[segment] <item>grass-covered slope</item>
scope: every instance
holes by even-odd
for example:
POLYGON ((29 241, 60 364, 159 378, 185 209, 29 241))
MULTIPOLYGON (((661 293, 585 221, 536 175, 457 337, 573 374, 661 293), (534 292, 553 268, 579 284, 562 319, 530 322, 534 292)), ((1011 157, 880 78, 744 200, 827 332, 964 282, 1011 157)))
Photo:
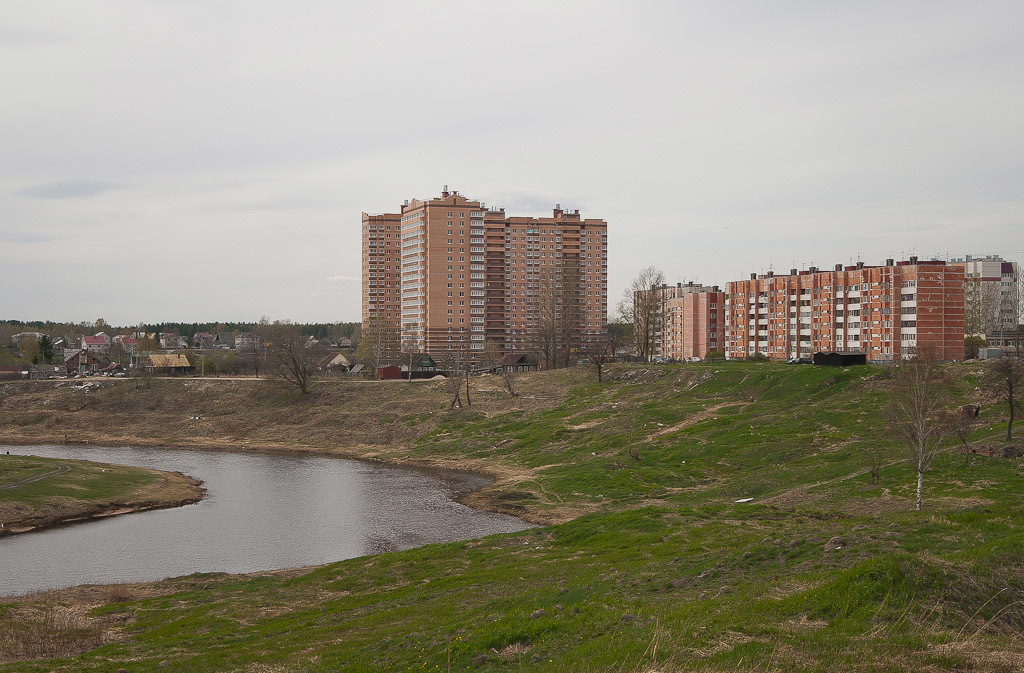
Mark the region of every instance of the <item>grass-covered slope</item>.
POLYGON ((182 505, 200 500, 204 493, 198 481, 184 475, 143 468, 104 464, 78 460, 60 460, 3 453, 0 457, 0 537, 50 526, 73 520, 182 505))
MULTIPOLYGON (((446 414, 442 393, 412 386, 386 389, 416 402, 388 422, 419 431, 393 451, 402 459, 503 466, 491 499, 503 508, 565 523, 515 534, 355 559, 310 570, 243 576, 202 575, 125 589, 131 601, 114 601, 88 589, 14 600, 4 607, 8 633, 34 634, 0 641, 0 657, 32 640, 36 652, 60 652, 56 642, 94 648, 74 657, 20 662, 8 670, 371 671, 387 670, 690 671, 892 670, 1013 671, 1024 668, 1024 536, 1021 501, 1024 475, 1020 461, 944 454, 925 477, 925 512, 912 512, 914 476, 884 429, 887 370, 862 367, 845 370, 729 363, 724 365, 618 368, 604 385, 565 371, 538 375, 523 383, 532 403, 484 396, 469 409, 446 414), (865 450, 876 446, 889 451, 879 484, 870 484, 865 450), (58 608, 77 616, 64 631, 49 624, 58 608)), ((973 440, 998 442, 999 410, 986 408, 973 440)), ((316 428, 332 415, 334 391, 297 404, 322 408, 308 417, 316 428)), ((957 368, 964 400, 977 394, 974 372, 957 368)))

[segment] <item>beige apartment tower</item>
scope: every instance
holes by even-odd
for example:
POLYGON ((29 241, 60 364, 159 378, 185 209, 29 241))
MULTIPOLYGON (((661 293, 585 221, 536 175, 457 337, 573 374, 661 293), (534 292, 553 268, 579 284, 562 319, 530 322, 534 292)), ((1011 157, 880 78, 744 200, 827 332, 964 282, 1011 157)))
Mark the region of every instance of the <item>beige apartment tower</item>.
POLYGON ((362 315, 364 324, 370 319, 385 321, 396 330, 403 351, 426 352, 437 358, 456 349, 478 356, 489 344, 505 352, 538 352, 550 347, 550 339, 556 339, 566 360, 581 352, 584 344, 605 332, 607 309, 607 224, 602 220, 580 218, 579 211, 565 211, 556 206, 550 218, 507 217, 503 209, 486 207, 446 188, 437 199, 406 201, 399 214, 362 215, 362 315))
POLYGON ((661 314, 661 325, 656 335, 655 346, 655 356, 677 360, 705 359, 712 351, 725 350, 725 293, 716 286, 705 286, 692 282, 661 286, 657 291, 662 301, 661 314))

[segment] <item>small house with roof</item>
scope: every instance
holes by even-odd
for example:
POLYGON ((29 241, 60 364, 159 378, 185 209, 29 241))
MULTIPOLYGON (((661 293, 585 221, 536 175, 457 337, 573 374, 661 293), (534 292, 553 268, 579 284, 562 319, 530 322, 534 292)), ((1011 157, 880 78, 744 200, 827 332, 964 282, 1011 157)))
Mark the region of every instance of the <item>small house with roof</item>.
POLYGON ((141 366, 154 375, 171 376, 187 374, 193 372, 193 367, 185 355, 173 353, 152 353, 142 357, 141 366))
POLYGON ((256 334, 249 332, 242 332, 234 337, 234 345, 235 349, 251 352, 257 347, 259 339, 256 334))
POLYGON ((38 342, 43 336, 43 334, 39 332, 29 331, 25 331, 12 335, 11 339, 13 347, 18 347, 25 338, 30 338, 38 342))
POLYGON ((65 369, 69 375, 79 374, 94 373, 105 367, 107 363, 99 358, 91 351, 85 348, 82 348, 69 356, 65 354, 64 363, 65 369))
POLYGON ((94 354, 102 354, 108 352, 110 343, 106 335, 100 336, 97 335, 91 336, 86 335, 81 337, 80 348, 94 354))
POLYGON ((351 364, 349 360, 345 355, 338 351, 334 351, 327 354, 317 362, 317 370, 326 373, 344 372, 348 370, 351 364))

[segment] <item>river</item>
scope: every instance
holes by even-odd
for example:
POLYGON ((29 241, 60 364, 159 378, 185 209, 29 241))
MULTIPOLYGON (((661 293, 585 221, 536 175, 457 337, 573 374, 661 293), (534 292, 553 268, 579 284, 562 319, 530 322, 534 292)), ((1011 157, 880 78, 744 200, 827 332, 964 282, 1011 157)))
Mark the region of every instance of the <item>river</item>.
POLYGON ((204 481, 208 497, 194 505, 130 514, 0 538, 0 597, 83 584, 148 581, 198 572, 219 571, 241 573, 320 564, 365 555, 524 529, 531 525, 512 517, 477 511, 454 500, 491 482, 484 476, 449 471, 401 467, 322 456, 280 453, 204 451, 189 449, 42 445, 34 446, 0 446, 0 452, 58 458, 72 458, 181 472, 204 481))

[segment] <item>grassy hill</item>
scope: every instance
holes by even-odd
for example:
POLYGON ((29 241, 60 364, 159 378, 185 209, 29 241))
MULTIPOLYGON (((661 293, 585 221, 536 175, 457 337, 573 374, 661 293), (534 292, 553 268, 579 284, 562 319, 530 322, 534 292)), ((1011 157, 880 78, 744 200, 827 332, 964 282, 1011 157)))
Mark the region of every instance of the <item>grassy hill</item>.
MULTIPOLYGON (((717 365, 614 368, 603 385, 584 372, 548 372, 521 378, 521 397, 510 399, 489 379, 478 381, 473 407, 450 412, 440 383, 329 384, 304 398, 257 382, 155 382, 149 391, 124 382, 88 392, 23 384, 2 388, 0 441, 51 438, 68 428, 71 440, 293 448, 487 469, 499 478, 475 503, 556 524, 520 533, 354 559, 317 568, 246 576, 199 575, 111 590, 84 588, 6 601, 0 658, 56 657, 12 664, 0 670, 378 671, 382 670, 565 671, 1016 671, 1024 667, 1024 536, 1021 499, 1024 475, 1021 461, 944 453, 925 477, 925 512, 913 512, 914 475, 886 433, 883 413, 889 370, 864 367, 841 369, 729 363, 717 365), (887 452, 880 483, 870 483, 866 450, 887 452)), ((1000 411, 987 404, 972 442, 996 445, 1005 429, 1000 411)), ((962 401, 976 401, 979 370, 955 366, 962 401)))
POLYGON ((204 492, 198 481, 180 474, 142 468, 113 465, 77 460, 63 460, 3 454, 0 459, 0 537, 55 525, 74 519, 95 518, 123 513, 178 506, 202 500, 204 492))

